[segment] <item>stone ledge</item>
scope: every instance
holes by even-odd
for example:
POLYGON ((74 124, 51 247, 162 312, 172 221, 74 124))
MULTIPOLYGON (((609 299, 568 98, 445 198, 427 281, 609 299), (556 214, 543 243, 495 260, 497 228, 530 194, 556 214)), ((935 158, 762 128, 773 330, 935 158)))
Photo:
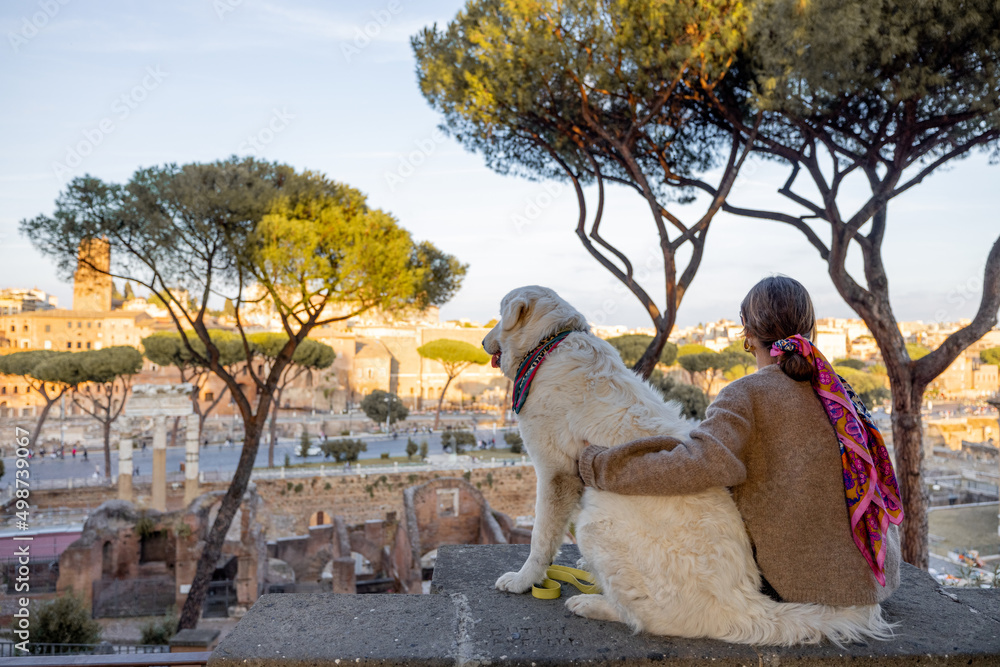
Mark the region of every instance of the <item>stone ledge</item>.
MULTIPOLYGON (((578 618, 566 610, 562 600, 545 601, 496 591, 492 584, 501 573, 518 568, 528 554, 528 545, 444 546, 439 552, 431 596, 376 595, 263 595, 212 655, 209 667, 284 665, 456 665, 501 663, 529 667, 579 663, 600 665, 668 663, 688 667, 714 665, 817 665, 896 666, 932 663, 938 665, 1000 665, 1000 593, 995 591, 942 589, 927 574, 906 565, 900 590, 883 606, 889 621, 899 623, 894 641, 867 645, 854 645, 844 650, 828 645, 788 648, 738 646, 710 640, 687 640, 632 634, 624 625, 578 618)), ((572 564, 579 555, 575 547, 565 547, 556 562, 572 564)), ((564 585, 563 598, 577 591, 564 585)))

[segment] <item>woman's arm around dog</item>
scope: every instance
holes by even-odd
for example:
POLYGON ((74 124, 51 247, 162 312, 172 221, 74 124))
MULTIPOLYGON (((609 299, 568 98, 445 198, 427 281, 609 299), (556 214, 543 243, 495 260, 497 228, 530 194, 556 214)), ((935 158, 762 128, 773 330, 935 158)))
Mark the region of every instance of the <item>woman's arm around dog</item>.
POLYGON ((702 424, 692 431, 687 442, 668 437, 653 437, 641 439, 610 448, 590 444, 582 453, 579 460, 579 472, 586 486, 626 495, 669 495, 693 493, 712 487, 731 487, 742 483, 747 476, 742 456, 753 427, 753 404, 739 386, 730 385, 721 391, 709 408, 702 424))

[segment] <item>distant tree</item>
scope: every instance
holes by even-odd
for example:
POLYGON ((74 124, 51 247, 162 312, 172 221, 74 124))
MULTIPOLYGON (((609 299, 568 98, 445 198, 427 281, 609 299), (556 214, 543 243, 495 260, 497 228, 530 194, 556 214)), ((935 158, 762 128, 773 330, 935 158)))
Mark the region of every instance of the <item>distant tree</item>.
POLYGON ((227 297, 224 302, 223 311, 223 315, 232 318, 236 318, 236 309, 232 299, 227 297))
POLYGON ((57 365, 51 367, 42 377, 35 372, 37 368, 47 361, 74 353, 46 350, 30 350, 32 351, 17 352, 0 356, 0 374, 22 377, 30 388, 41 396, 45 403, 30 436, 31 447, 36 446, 43 425, 51 409, 72 387, 72 376, 62 375, 56 371, 69 367, 57 365))
POLYGON ((726 348, 721 352, 723 369, 723 375, 726 379, 731 381, 755 372, 757 366, 756 357, 752 354, 744 350, 742 343, 733 343, 726 348))
POLYGON ((31 627, 31 643, 74 644, 96 644, 100 641, 102 628, 98 621, 91 618, 91 613, 80 597, 71 591, 46 602, 40 603, 34 613, 34 620, 31 627))
POLYGON ((370 207, 361 192, 313 172, 299 173, 287 165, 237 157, 209 164, 169 165, 138 170, 126 185, 107 183, 89 176, 73 179, 57 199, 55 213, 21 221, 20 229, 40 251, 56 260, 64 276, 77 270, 79 244, 98 237, 111 244, 111 270, 81 260, 88 268, 137 283, 162 300, 177 331, 192 331, 206 347, 202 362, 227 385, 245 429, 239 462, 204 543, 178 624, 181 629, 195 628, 227 532, 245 494, 280 375, 311 330, 377 308, 388 313, 440 305, 428 283, 442 268, 421 266, 418 245, 389 213, 370 207), (242 383, 219 362, 219 349, 209 335, 210 314, 205 306, 212 297, 231 297, 236 310, 235 325, 250 358, 252 353, 240 311, 249 302, 271 308, 290 340, 266 376, 259 375, 251 362, 245 366, 249 381, 242 383), (196 310, 175 288, 198 295, 196 310))
POLYGON ((428 442, 425 440, 420 443, 419 455, 421 459, 425 459, 427 457, 429 449, 428 442))
POLYGON ((848 358, 841 358, 833 360, 833 365, 836 367, 842 367, 851 368, 855 370, 863 371, 866 370, 867 366, 864 361, 858 359, 848 358))
POLYGON ((441 440, 443 449, 448 450, 454 447, 454 453, 458 454, 462 454, 465 447, 476 445, 476 438, 472 432, 465 430, 450 430, 443 432, 441 440))
POLYGON ((916 361, 925 357, 932 351, 925 346, 917 343, 907 343, 905 346, 906 351, 911 361, 916 361))
POLYGON ((112 424, 122 413, 131 388, 132 379, 142 368, 143 356, 138 350, 127 346, 114 346, 97 350, 91 350, 52 357, 35 368, 35 374, 42 379, 53 378, 72 385, 72 400, 79 408, 96 419, 102 425, 105 466, 105 477, 110 478, 111 474, 110 434, 112 424))
POLYGON ((682 417, 700 420, 704 418, 709 402, 707 395, 700 389, 693 385, 678 382, 657 370, 650 379, 650 383, 659 390, 665 401, 674 401, 680 404, 682 417))
MULTIPOLYGON (((305 338, 296 347, 290 363, 286 364, 280 374, 274 392, 274 402, 270 414, 270 435, 268 449, 268 467, 274 467, 274 451, 277 441, 277 421, 279 412, 282 406, 281 400, 285 389, 305 374, 311 386, 313 371, 329 368, 335 360, 335 351, 329 346, 316 340, 305 338)), ((270 375, 270 366, 274 364, 288 344, 288 335, 281 333, 254 333, 247 336, 252 348, 255 361, 259 366, 258 372, 263 376, 270 375)))
MULTIPOLYGON (((647 335, 628 334, 607 339, 608 343, 615 347, 626 366, 633 367, 637 364, 653 341, 653 337, 647 335)), ((668 341, 663 346, 657 363, 669 366, 676 361, 678 349, 676 345, 668 341)))
POLYGON ((433 428, 438 428, 440 423, 440 413, 446 392, 452 381, 465 369, 472 364, 483 365, 489 362, 491 358, 482 348, 463 341, 448 339, 436 339, 417 348, 418 355, 426 359, 436 361, 442 365, 447 377, 446 382, 440 394, 433 428))
POLYGON ((408 460, 412 460, 412 457, 417 453, 419 448, 416 442, 412 438, 408 438, 406 448, 405 450, 407 455, 408 460))
POLYGON ((980 359, 985 363, 995 365, 1000 365, 1000 347, 995 347, 980 351, 980 359))
POLYGON ((325 458, 333 457, 336 462, 345 461, 356 461, 360 453, 367 450, 367 445, 363 440, 357 439, 335 439, 321 445, 321 449, 325 458))
POLYGON ((310 454, 309 452, 312 446, 312 442, 309 434, 307 430, 303 428, 300 439, 299 448, 299 456, 306 459, 310 454))
POLYGON ((380 390, 374 390, 363 399, 360 406, 363 412, 377 424, 382 425, 386 423, 387 417, 390 424, 394 424, 407 418, 409 412, 399 396, 393 393, 380 390))
POLYGON ((118 302, 124 301, 125 298, 123 294, 119 291, 117 283, 114 281, 112 281, 112 300, 118 302))
POLYGON ((706 384, 710 384, 711 380, 710 373, 720 366, 721 362, 720 354, 710 351, 683 355, 678 358, 678 363, 683 369, 689 373, 691 384, 694 385, 697 383, 697 375, 700 374, 704 375, 706 379, 706 384))
POLYGON ((5 467, 4 463, 2 459, 0 459, 0 480, 3 480, 2 479, 5 474, 5 467))
POLYGON ((511 430, 506 432, 504 435, 504 439, 512 454, 519 454, 523 452, 523 439, 519 432, 511 430))
POLYGON ((130 281, 126 281, 123 295, 125 301, 131 300, 135 298, 134 290, 130 281))
POLYGON ((487 322, 484 326, 486 328, 491 328, 495 327, 498 322, 498 319, 494 318, 493 318, 487 322))
POLYGON ((886 376, 876 374, 844 365, 834 365, 834 370, 849 383, 863 403, 870 408, 878 405, 891 398, 886 376))
POLYGON ((689 343, 690 344, 685 344, 678 347, 677 356, 679 358, 685 356, 713 352, 711 349, 701 344, 689 343))
MULTIPOLYGON (((142 339, 143 353, 150 361, 162 367, 172 366, 178 369, 181 383, 192 383, 191 399, 194 412, 198 418, 198 439, 201 443, 205 422, 208 416, 218 405, 229 389, 225 384, 220 392, 209 401, 203 398, 203 390, 212 374, 211 369, 202 362, 207 359, 207 351, 200 338, 188 330, 183 338, 179 332, 159 332, 142 339)), ((219 353, 217 363, 233 376, 237 374, 239 365, 246 361, 246 355, 242 337, 234 333, 213 328, 207 332, 219 353)), ((173 441, 176 437, 177 418, 175 419, 173 441)))
POLYGON ((445 125, 468 150, 483 154, 488 167, 500 173, 569 181, 576 195, 580 214, 575 232, 587 251, 637 297, 657 332, 635 370, 648 379, 674 326, 677 310, 699 267, 709 226, 729 191, 745 156, 742 137, 717 133, 697 110, 696 100, 711 93, 742 42, 748 15, 744 3, 725 0, 685 3, 566 0, 528 3, 470 0, 446 28, 427 28, 412 40, 420 88, 428 102, 443 115, 445 125), (606 183, 624 186, 648 207, 656 243, 648 243, 663 259, 666 297, 662 310, 638 280, 630 258, 601 234, 606 183), (712 171, 718 190, 687 223, 667 207, 676 200, 693 201, 683 189, 683 178, 712 171), (587 208, 585 185, 595 185, 597 204, 587 208))

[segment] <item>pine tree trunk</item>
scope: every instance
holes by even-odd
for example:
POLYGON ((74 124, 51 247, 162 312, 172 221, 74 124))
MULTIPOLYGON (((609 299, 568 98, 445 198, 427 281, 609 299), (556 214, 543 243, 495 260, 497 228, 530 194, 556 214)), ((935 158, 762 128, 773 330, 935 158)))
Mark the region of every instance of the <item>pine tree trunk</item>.
POLYGON ((666 322, 662 322, 661 327, 657 332, 652 341, 642 355, 633 368, 634 372, 644 379, 648 380, 658 362, 664 346, 665 346, 669 332, 673 325, 672 321, 667 328, 666 322))
POLYGON ((449 376, 439 398, 434 425, 435 430, 439 428, 440 419, 440 415, 444 398, 447 390, 453 377, 449 376))
POLYGON ((110 416, 102 423, 103 429, 104 452, 105 464, 105 479, 111 479, 111 463, 110 440, 111 421, 110 416))
POLYGON ((52 407, 58 399, 47 401, 45 406, 44 406, 37 422, 30 437, 30 444, 33 449, 37 446, 37 441, 44 423, 52 407))
POLYGON ((922 472, 924 452, 922 440, 922 428, 920 412, 922 400, 910 387, 893 387, 892 431, 895 454, 895 470, 905 514, 905 518, 901 528, 902 543, 901 548, 903 560, 922 569, 928 569, 927 489, 923 481, 922 472))
POLYGON ((182 610, 178 624, 178 629, 192 629, 196 627, 201 616, 210 581, 222 549, 224 540, 247 489, 263 430, 262 423, 255 418, 245 429, 245 440, 238 465, 232 481, 222 501, 216 518, 209 530, 199 559, 189 593, 182 610))
POLYGON ((274 465, 274 455, 277 438, 277 429, 276 424, 280 407, 281 391, 276 391, 275 401, 271 409, 271 416, 269 426, 268 466, 273 469, 274 465))

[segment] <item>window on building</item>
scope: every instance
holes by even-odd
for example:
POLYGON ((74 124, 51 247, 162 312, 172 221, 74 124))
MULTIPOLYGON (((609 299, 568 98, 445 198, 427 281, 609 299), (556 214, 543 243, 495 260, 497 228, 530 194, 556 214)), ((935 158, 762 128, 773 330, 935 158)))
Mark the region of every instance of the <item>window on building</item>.
POLYGON ((44 328, 45 333, 49 333, 51 330, 51 325, 47 324, 46 324, 44 328))
POLYGON ((82 343, 81 341, 77 341, 76 347, 78 348, 76 349, 81 349, 82 345, 82 343))
POLYGON ((23 332, 27 333, 29 329, 29 328, 27 324, 26 324, 24 325, 23 326, 23 332))
POLYGON ((87 328, 91 328, 92 324, 89 320, 87 323, 87 328))
POLYGON ((72 328, 72 322, 68 321, 67 323, 67 327, 70 328, 72 328))
POLYGON ((19 389, 18 386, 15 385, 13 388, 13 393, 15 394, 19 393, 19 389))
POLYGON ((2 386, 4 387, 0 387, 0 395, 6 395, 7 391, 5 390, 7 390, 6 386, 2 386))
POLYGON ((459 513, 459 491, 456 487, 449 489, 437 489, 438 507, 438 517, 457 516, 459 513))
POLYGON ((91 349, 91 342, 87 342, 86 345, 86 349, 91 349))
POLYGON ((82 321, 78 321, 77 326, 77 328, 82 328, 82 321))
POLYGON ((101 322, 97 322, 96 326, 97 328, 101 328, 102 327, 102 323, 101 322))
POLYGON ((67 343, 67 349, 72 349, 72 342, 70 341, 68 342, 67 343))
POLYGON ((204 395, 204 400, 209 402, 214 401, 214 392, 205 392, 204 395))

